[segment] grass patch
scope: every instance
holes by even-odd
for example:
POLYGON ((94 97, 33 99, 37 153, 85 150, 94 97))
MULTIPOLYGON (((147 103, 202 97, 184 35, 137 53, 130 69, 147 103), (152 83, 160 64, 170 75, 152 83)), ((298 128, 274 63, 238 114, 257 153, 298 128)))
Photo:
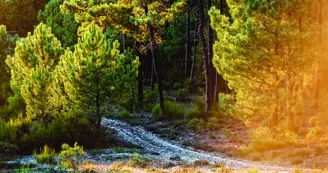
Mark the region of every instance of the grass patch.
POLYGON ((171 101, 166 101, 164 102, 165 114, 162 112, 159 104, 157 104, 153 107, 152 112, 153 117, 158 120, 165 119, 173 120, 182 119, 184 118, 185 111, 182 105, 179 104, 171 101))
POLYGON ((135 153, 135 154, 131 156, 127 164, 132 167, 139 167, 144 168, 148 166, 151 162, 151 160, 145 157, 138 155, 140 154, 135 153))
POLYGON ((42 164, 54 164, 56 163, 55 158, 55 150, 46 145, 39 151, 41 152, 37 153, 35 150, 33 153, 35 160, 36 158, 37 163, 42 164))
POLYGON ((125 151, 125 149, 120 147, 114 147, 113 150, 115 153, 124 153, 125 151))

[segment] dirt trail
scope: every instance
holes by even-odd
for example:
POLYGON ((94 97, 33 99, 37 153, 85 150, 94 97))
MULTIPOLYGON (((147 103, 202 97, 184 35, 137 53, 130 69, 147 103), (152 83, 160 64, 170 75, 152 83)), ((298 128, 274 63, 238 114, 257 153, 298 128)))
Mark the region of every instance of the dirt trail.
POLYGON ((286 168, 278 166, 272 166, 255 163, 243 160, 234 159, 215 153, 211 153, 198 150, 195 150, 191 148, 187 148, 171 143, 160 138, 150 132, 146 131, 143 127, 139 126, 132 126, 127 123, 118 120, 108 119, 104 118, 102 122, 102 126, 114 129, 117 131, 117 137, 121 140, 143 148, 146 156, 157 159, 169 160, 182 160, 188 162, 193 162, 197 160, 207 160, 212 163, 223 163, 227 166, 237 169, 245 168, 257 168, 265 172, 290 172, 293 170, 290 168, 286 168))

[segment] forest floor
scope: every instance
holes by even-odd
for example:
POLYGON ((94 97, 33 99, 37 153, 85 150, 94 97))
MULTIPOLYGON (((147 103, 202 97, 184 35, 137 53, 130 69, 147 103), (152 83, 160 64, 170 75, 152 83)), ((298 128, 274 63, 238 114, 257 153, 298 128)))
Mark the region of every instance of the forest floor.
POLYGON ((193 148, 199 150, 214 153, 219 153, 227 157, 245 160, 260 164, 272 165, 284 167, 310 169, 316 170, 318 169, 323 172, 327 172, 328 160, 327 145, 323 145, 309 146, 305 144, 300 140, 296 145, 286 146, 280 148, 269 150, 264 152, 256 151, 247 152, 250 141, 248 133, 248 128, 240 121, 233 118, 225 117, 219 120, 219 129, 213 130, 205 130, 197 131, 190 128, 186 125, 188 123, 184 120, 174 121, 157 121, 147 118, 133 118, 128 121, 130 124, 143 126, 147 130, 168 141, 175 144, 193 148))
MULTIPOLYGON (((110 131, 116 130, 118 142, 115 148, 99 150, 91 150, 87 151, 86 162, 78 168, 83 172, 104 172, 127 173, 132 172, 139 173, 197 173, 218 172, 222 173, 239 172, 251 173, 254 172, 296 172, 328 172, 326 168, 328 161, 328 155, 325 148, 312 147, 304 145, 300 142, 297 146, 289 146, 265 152, 250 152, 242 155, 249 145, 248 128, 241 122, 235 119, 227 117, 220 119, 219 124, 219 129, 211 130, 203 130, 197 131, 188 127, 186 120, 164 121, 156 121, 146 114, 140 115, 132 116, 124 120, 117 120, 104 118, 102 125, 110 131), (140 154, 134 158, 135 153, 140 154)), ((33 156, 25 157, 34 163, 33 156)))

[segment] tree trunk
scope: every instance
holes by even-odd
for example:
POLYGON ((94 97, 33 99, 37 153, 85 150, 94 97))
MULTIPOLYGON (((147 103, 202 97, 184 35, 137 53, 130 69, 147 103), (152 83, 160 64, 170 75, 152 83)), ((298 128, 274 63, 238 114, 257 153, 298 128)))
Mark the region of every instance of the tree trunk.
MULTIPOLYGON (((186 35, 185 52, 185 79, 187 79, 189 75, 190 69, 190 63, 191 53, 190 36, 190 8, 189 5, 187 10, 186 27, 186 35)), ((188 4, 190 4, 190 0, 188 0, 188 4)))
POLYGON ((198 0, 199 10, 200 19, 199 32, 199 37, 201 41, 202 45, 202 49, 204 62, 205 82, 205 112, 207 116, 209 112, 211 107, 212 102, 211 101, 212 96, 211 94, 210 79, 211 81, 210 74, 210 67, 209 63, 208 52, 206 42, 204 35, 205 16, 204 13, 204 4, 203 0, 198 0))
POLYGON ((218 99, 219 91, 219 85, 220 77, 218 73, 217 73, 215 69, 216 74, 215 77, 215 86, 214 97, 213 101, 214 103, 218 103, 219 97, 218 99))
POLYGON ((97 92, 96 97, 96 112, 97 124, 96 126, 99 130, 101 125, 101 121, 100 106, 100 92, 97 92))
POLYGON ((123 45, 122 45, 124 52, 126 49, 126 35, 124 33, 122 37, 124 37, 122 39, 123 45))
POLYGON ((275 94, 275 107, 274 112, 272 116, 272 127, 276 127, 278 125, 278 121, 279 105, 279 96, 278 89, 275 94))
MULTIPOLYGON (((148 22, 148 31, 150 42, 151 51, 152 57, 153 62, 154 72, 156 76, 158 88, 159 99, 160 107, 163 113, 165 114, 164 101, 163 91, 161 82, 160 71, 157 60, 157 54, 156 50, 157 46, 156 40, 155 40, 153 31, 152 30, 152 26, 150 22, 148 22)), ((146 4, 144 8, 146 15, 148 14, 148 7, 146 4)))
POLYGON ((155 81, 154 68, 154 64, 153 51, 152 54, 152 60, 151 75, 151 90, 154 91, 155 81))
MULTIPOLYGON (((319 77, 320 72, 320 68, 318 62, 318 60, 315 60, 315 68, 316 66, 315 73, 315 78, 314 95, 314 102, 313 104, 314 114, 317 114, 318 104, 320 89, 320 75, 319 77)), ((319 6, 318 17, 319 31, 319 44, 321 50, 322 48, 322 21, 323 23, 322 14, 322 0, 319 0, 319 6)))
POLYGON ((190 80, 191 84, 193 82, 195 67, 197 57, 197 53, 198 37, 197 31, 198 27, 198 19, 197 14, 196 12, 196 17, 194 33, 194 47, 193 58, 191 66, 190 76, 190 80))
POLYGON ((143 59, 144 59, 142 55, 140 54, 139 53, 139 58, 140 66, 138 68, 138 78, 137 76, 138 80, 138 109, 139 111, 143 110, 143 97, 144 99, 143 90, 143 63, 144 65, 143 59))
MULTIPOLYGON (((208 57, 209 75, 210 75, 209 78, 211 80, 207 81, 209 82, 209 89, 211 97, 210 98, 210 104, 212 104, 215 96, 214 95, 215 91, 215 87, 216 75, 217 73, 215 69, 212 61, 213 57, 213 48, 214 36, 214 32, 210 24, 210 19, 208 16, 207 23, 207 27, 208 37, 207 35, 208 41, 208 57)), ((209 11, 212 5, 212 4, 211 0, 208 0, 208 9, 209 11)))

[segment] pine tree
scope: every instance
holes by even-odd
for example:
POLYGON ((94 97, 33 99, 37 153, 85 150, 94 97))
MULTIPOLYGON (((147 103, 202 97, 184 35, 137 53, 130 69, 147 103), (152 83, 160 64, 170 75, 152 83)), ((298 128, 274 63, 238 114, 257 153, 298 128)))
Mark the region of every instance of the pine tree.
POLYGON ((14 51, 15 45, 16 42, 18 38, 17 36, 13 37, 11 37, 8 33, 6 29, 6 27, 1 25, 0 28, 0 76, 0 84, 1 82, 0 89, 0 105, 1 105, 5 104, 7 99, 12 93, 11 89, 10 88, 10 70, 5 61, 7 57, 7 55, 12 55, 14 51))
POLYGON ((117 99, 124 93, 124 89, 130 89, 137 74, 138 65, 138 59, 127 50, 123 55, 119 51, 119 45, 117 41, 114 42, 112 46, 108 40, 106 40, 101 30, 98 26, 91 24, 84 31, 80 36, 78 43, 75 47, 74 52, 70 52, 69 48, 61 58, 59 65, 56 71, 61 78, 60 81, 63 85, 69 99, 83 111, 87 114, 88 119, 99 128, 101 122, 101 118, 109 109, 108 104, 115 101, 117 99))
POLYGON ((95 23, 102 27, 107 28, 109 27, 118 29, 129 36, 140 42, 149 44, 152 56, 152 67, 155 73, 158 85, 159 99, 162 111, 164 112, 164 101, 163 90, 161 82, 161 75, 158 60, 158 44, 162 42, 162 36, 161 34, 167 22, 174 20, 175 16, 184 10, 185 1, 181 0, 171 4, 170 3, 157 0, 148 0, 144 1, 134 0, 120 0, 116 2, 100 1, 91 1, 89 4, 82 0, 71 0, 66 2, 62 6, 62 11, 69 13, 74 13, 77 21, 83 25, 87 25, 90 23, 95 23))
POLYGON ((77 32, 78 24, 75 22, 73 14, 63 14, 60 10, 60 5, 62 5, 64 1, 65 0, 52 0, 46 5, 44 10, 39 12, 38 16, 38 20, 43 23, 52 28, 53 33, 61 42, 64 48, 65 47, 69 47, 73 48, 77 41, 77 32))
POLYGON ((306 0, 301 3, 294 1, 280 0, 268 1, 264 0, 256 1, 251 0, 243 1, 229 0, 228 3, 230 10, 231 18, 220 14, 220 11, 213 8, 210 11, 212 26, 217 32, 219 39, 215 44, 214 49, 215 55, 213 61, 215 66, 218 71, 229 83, 229 87, 235 92, 236 104, 237 109, 242 117, 246 119, 254 119, 272 116, 271 125, 277 125, 280 117, 288 121, 291 129, 294 129, 294 116, 300 109, 296 103, 300 101, 301 91, 297 88, 302 88, 302 81, 310 82, 305 76, 311 67, 311 63, 308 63, 311 57, 300 54, 302 40, 307 40, 309 44, 316 38, 313 34, 311 24, 311 17, 302 9, 311 7, 306 0), (299 29, 299 18, 294 16, 302 16, 305 21, 302 33, 299 29))
POLYGON ((34 119, 48 122, 52 120, 54 108, 52 102, 54 91, 54 70, 63 51, 60 43, 51 32, 51 29, 41 23, 36 28, 32 34, 28 32, 28 36, 17 43, 14 56, 9 56, 6 61, 11 70, 11 87, 15 94, 16 95, 21 95, 26 104, 26 115, 34 119))

